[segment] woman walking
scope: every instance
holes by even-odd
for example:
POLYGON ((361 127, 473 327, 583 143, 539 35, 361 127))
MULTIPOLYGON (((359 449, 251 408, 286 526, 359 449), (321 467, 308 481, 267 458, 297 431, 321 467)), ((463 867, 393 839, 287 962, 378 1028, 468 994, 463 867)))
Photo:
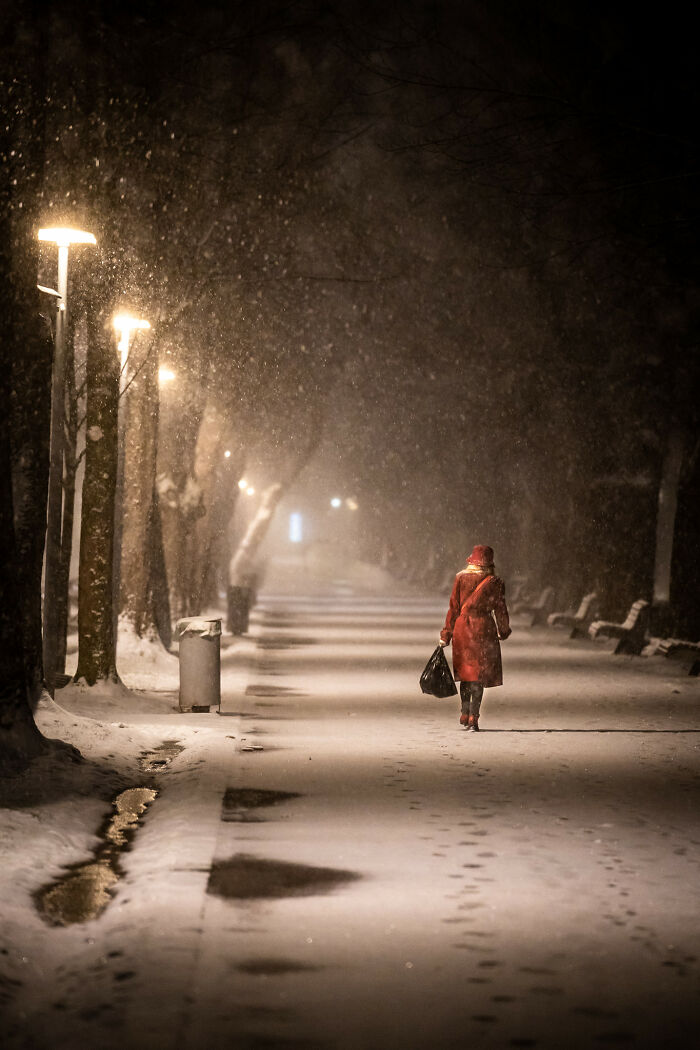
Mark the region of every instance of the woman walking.
POLYGON ((454 678, 460 682, 461 708, 460 724, 470 731, 478 731, 480 708, 484 688, 502 685, 502 666, 499 640, 505 640, 511 633, 503 580, 494 574, 494 551, 489 546, 477 545, 473 549, 465 568, 456 575, 444 628, 441 632, 440 644, 447 647, 452 641, 454 678))

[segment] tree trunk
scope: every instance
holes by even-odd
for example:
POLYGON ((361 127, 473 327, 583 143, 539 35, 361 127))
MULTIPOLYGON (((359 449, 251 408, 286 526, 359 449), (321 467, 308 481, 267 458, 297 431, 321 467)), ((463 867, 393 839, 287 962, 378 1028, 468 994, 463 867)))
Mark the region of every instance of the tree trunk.
POLYGON ((12 775, 22 770, 48 745, 34 723, 30 704, 39 694, 42 682, 41 571, 45 524, 48 465, 48 412, 52 343, 39 315, 39 294, 36 290, 38 250, 34 229, 43 174, 43 124, 41 118, 46 54, 45 11, 16 5, 0 38, 0 110, 4 115, 0 127, 0 383, 0 776, 12 775), (31 18, 40 14, 40 25, 34 27, 31 18))
POLYGON ((512 562, 518 574, 526 576, 528 580, 528 587, 536 589, 541 586, 540 532, 537 513, 536 494, 530 489, 524 470, 519 477, 519 489, 517 499, 512 506, 514 529, 514 534, 517 539, 514 544, 515 556, 512 562))
POLYGON ((217 544, 224 538, 238 491, 236 484, 242 467, 243 457, 239 449, 232 450, 233 442, 230 415, 218 407, 213 401, 209 401, 205 408, 197 440, 194 462, 194 476, 200 492, 204 512, 195 522, 189 537, 191 552, 188 560, 193 569, 188 613, 198 615, 210 595, 213 570, 213 561, 217 544))
POLYGON ((199 615, 196 596, 199 571, 195 550, 194 539, 197 521, 206 514, 202 493, 198 483, 192 475, 188 475, 181 490, 178 495, 179 505, 178 551, 176 572, 179 583, 178 594, 182 616, 199 615))
MULTIPOLYGON (((45 748, 46 743, 36 727, 30 705, 41 687, 42 649, 41 626, 41 560, 45 522, 48 439, 43 426, 38 429, 43 441, 43 457, 34 455, 39 451, 26 432, 16 432, 17 419, 27 424, 32 410, 47 413, 49 394, 45 390, 43 405, 24 401, 29 388, 29 373, 12 367, 33 344, 25 341, 27 327, 31 327, 31 307, 23 299, 21 282, 13 271, 17 261, 11 250, 12 238, 6 210, 0 206, 0 297, 5 306, 0 315, 0 596, 0 777, 20 773, 45 748), (23 371, 25 381, 13 393, 13 405, 10 401, 10 378, 16 380, 23 371), (21 457, 12 463, 8 421, 13 414, 14 455, 21 457), (19 505, 15 513, 13 491, 18 493, 19 505)), ((45 341, 42 348, 50 364, 42 369, 39 358, 34 360, 33 376, 51 374, 49 347, 45 341)), ((38 315, 36 292, 33 311, 38 315)), ((5 152, 0 139, 0 156, 5 152)))
POLYGON ((140 638, 146 636, 156 637, 157 631, 153 589, 155 545, 154 538, 156 493, 155 489, 158 430, 158 359, 153 339, 140 335, 135 337, 129 355, 129 370, 121 406, 125 416, 121 560, 120 577, 120 618, 123 625, 130 629, 140 638))
POLYGON ((171 475, 159 473, 156 482, 156 487, 160 513, 163 547, 170 614, 174 620, 182 616, 181 585, 179 563, 181 520, 177 485, 171 475))
POLYGON ((189 534, 203 510, 200 494, 194 476, 194 455, 203 407, 198 392, 200 387, 196 382, 177 382, 162 394, 160 408, 160 432, 163 436, 158 443, 157 489, 160 512, 170 611, 174 619, 187 615, 190 591, 189 534))
POLYGON ((230 562, 229 569, 229 587, 248 587, 255 569, 255 560, 260 546, 268 531, 278 504, 285 490, 279 481, 268 487, 263 494, 257 511, 230 562))
POLYGON ((117 462, 117 431, 119 384, 119 360, 111 325, 112 311, 103 305, 97 311, 91 304, 87 311, 87 356, 86 369, 87 403, 85 475, 83 484, 80 551, 78 631, 79 635, 79 656, 76 678, 92 686, 101 680, 117 681, 113 619, 113 573, 114 521, 117 462))
MULTIPOLYGON (((49 446, 48 407, 50 403, 52 344, 50 329, 41 330, 37 302, 38 294, 33 287, 30 302, 21 308, 26 322, 19 325, 16 335, 20 344, 19 354, 12 372, 11 440, 14 520, 17 574, 22 595, 21 615, 23 634, 23 647, 30 704, 35 705, 41 694, 43 678, 41 580, 45 531, 49 446)), ((34 273, 35 257, 32 252, 26 262, 34 273)))
POLYGON ((169 649, 172 643, 172 626, 162 523, 157 486, 155 485, 152 505, 153 517, 151 535, 153 545, 152 568, 152 575, 150 587, 155 623, 163 645, 169 649))
POLYGON ((211 604, 215 606, 219 599, 219 591, 227 587, 229 562, 231 557, 230 526, 240 492, 237 482, 242 475, 244 459, 243 454, 232 466, 233 455, 219 470, 219 482, 216 488, 213 502, 208 512, 207 563, 203 581, 201 597, 203 605, 211 604))
POLYGON ((157 482, 157 493, 160 510, 169 604, 172 618, 176 620, 188 614, 191 572, 187 561, 190 555, 189 534, 194 522, 191 511, 187 506, 186 494, 192 494, 194 482, 190 475, 186 478, 182 488, 178 488, 171 475, 159 475, 157 482))
POLYGON ((653 593, 654 617, 654 630, 664 633, 671 630, 670 615, 672 563, 678 494, 685 446, 685 436, 680 424, 673 422, 668 433, 666 448, 662 465, 658 496, 653 593))
POLYGON ((31 704, 36 702, 41 692, 43 677, 41 599, 41 577, 45 530, 48 468, 48 415, 53 347, 49 325, 41 317, 37 288, 38 246, 36 239, 45 156, 44 126, 47 41, 47 10, 43 3, 28 3, 8 12, 10 31, 0 44, 7 45, 7 53, 0 52, 0 67, 4 70, 0 87, 0 109, 8 120, 0 123, 0 211, 3 228, 0 234, 4 256, 3 265, 2 314, 7 357, 4 368, 10 370, 11 378, 10 427, 16 568, 20 597, 19 610, 27 689, 31 704))
POLYGON ((22 604, 24 597, 24 582, 20 578, 15 540, 10 452, 6 421, 8 417, 9 400, 6 384, 6 362, 3 360, 0 394, 0 593, 2 597, 0 604, 0 776, 12 775, 21 771, 44 748, 44 741, 35 724, 28 701, 26 669, 24 656, 22 604))

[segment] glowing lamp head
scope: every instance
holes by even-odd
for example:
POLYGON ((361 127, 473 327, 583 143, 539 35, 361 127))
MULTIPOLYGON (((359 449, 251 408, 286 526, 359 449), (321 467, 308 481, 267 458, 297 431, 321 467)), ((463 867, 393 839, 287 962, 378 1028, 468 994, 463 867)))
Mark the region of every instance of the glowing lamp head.
POLYGON ((241 478, 238 483, 238 486, 241 491, 245 491, 248 487, 248 482, 245 478, 241 478))
POLYGON ((227 459, 231 457, 231 451, 228 449, 227 448, 224 452, 224 457, 227 459))
POLYGON ((60 227, 52 227, 50 228, 41 228, 38 232, 38 240, 53 243, 60 247, 68 247, 73 244, 87 244, 96 245, 96 240, 94 235, 88 232, 70 228, 60 227))
POLYGON ((175 372, 166 366, 160 366, 158 373, 159 385, 165 385, 175 380, 176 376, 175 372))
POLYGON ((330 506, 336 509, 342 505, 342 499, 335 497, 330 500, 330 506))
POLYGON ((253 496, 255 493, 255 488, 251 486, 249 486, 246 490, 246 494, 249 496, 253 496))
POLYGON ((149 322, 143 319, 138 319, 126 313, 117 314, 113 319, 113 326, 118 332, 120 336, 117 348, 121 355, 122 359, 122 367, 125 366, 129 350, 130 340, 132 331, 143 329, 150 329, 151 326, 149 322))
POLYGON ((119 332, 121 336, 127 335, 136 330, 150 329, 152 325, 146 320, 142 319, 138 319, 126 313, 122 313, 115 316, 113 320, 113 326, 119 332))

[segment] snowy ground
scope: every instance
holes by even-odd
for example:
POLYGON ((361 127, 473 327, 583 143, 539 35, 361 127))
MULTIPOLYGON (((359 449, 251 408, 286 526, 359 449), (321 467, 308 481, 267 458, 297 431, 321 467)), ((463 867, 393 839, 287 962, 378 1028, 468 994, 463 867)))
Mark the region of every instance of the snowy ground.
POLYGON ((699 683, 670 661, 617 658, 593 642, 570 642, 558 631, 517 629, 504 647, 506 686, 486 692, 480 735, 460 731, 457 700, 439 701, 420 695, 416 680, 435 642, 447 602, 379 592, 371 578, 321 583, 270 573, 278 592, 262 595, 251 640, 223 639, 223 715, 177 714, 170 658, 156 671, 128 665, 127 685, 150 689, 145 699, 122 693, 100 701, 66 690, 39 714, 45 732, 72 740, 88 758, 82 766, 50 764, 2 788, 0 1003, 4 1010, 3 1048, 42 1048, 338 1048, 342 1050, 445 1047, 689 1047, 696 1041, 700 964, 699 683), (96 920, 63 928, 49 927, 35 911, 32 894, 72 863, 89 859, 111 796, 123 787, 149 783, 160 791, 122 865, 125 873, 107 910, 96 920), (160 772, 144 774, 138 755, 166 740, 177 740, 185 749, 160 772), (245 808, 251 790, 291 792, 295 797, 258 809, 245 808))

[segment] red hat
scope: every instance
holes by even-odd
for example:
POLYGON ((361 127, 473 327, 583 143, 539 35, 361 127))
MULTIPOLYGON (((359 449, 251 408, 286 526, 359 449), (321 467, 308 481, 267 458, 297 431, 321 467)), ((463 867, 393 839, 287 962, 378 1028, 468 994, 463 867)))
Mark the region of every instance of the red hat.
POLYGON ((490 546, 482 545, 476 545, 473 549, 471 554, 468 559, 468 564, 486 568, 493 566, 494 560, 494 551, 490 546))

